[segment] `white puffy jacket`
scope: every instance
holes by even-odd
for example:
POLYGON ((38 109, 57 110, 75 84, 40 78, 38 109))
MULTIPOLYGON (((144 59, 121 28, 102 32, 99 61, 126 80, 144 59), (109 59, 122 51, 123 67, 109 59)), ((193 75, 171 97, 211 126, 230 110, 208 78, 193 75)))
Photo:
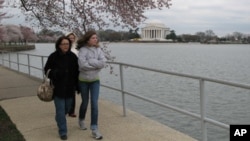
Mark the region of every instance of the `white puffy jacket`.
POLYGON ((80 71, 79 78, 80 81, 91 82, 96 81, 94 80, 99 80, 99 73, 101 69, 105 67, 106 63, 106 59, 104 54, 100 47, 81 47, 79 51, 78 57, 79 71, 80 71))

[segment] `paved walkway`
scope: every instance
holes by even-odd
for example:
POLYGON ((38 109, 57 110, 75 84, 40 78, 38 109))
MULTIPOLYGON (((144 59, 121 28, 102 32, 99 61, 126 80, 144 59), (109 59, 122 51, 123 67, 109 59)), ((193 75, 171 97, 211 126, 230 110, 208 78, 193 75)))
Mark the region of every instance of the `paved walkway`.
MULTIPOLYGON (((58 135, 56 123, 54 119, 55 113, 53 102, 48 102, 48 103, 40 101, 36 96, 36 90, 41 81, 41 80, 29 77, 26 75, 4 68, 0 65, 0 104, 7 113, 27 141, 53 141, 60 140, 58 135)), ((101 99, 99 100, 99 128, 104 137, 102 141, 175 141, 192 141, 196 140, 192 138, 168 127, 132 111, 127 111, 127 117, 122 117, 122 107, 101 99)), ((77 124, 77 118, 73 118, 67 117, 68 133, 68 141, 93 141, 90 130, 80 130, 77 124)), ((76 111, 79 111, 80 96, 77 94, 76 111)), ((91 118, 87 116, 86 123, 88 126, 91 118)), ((89 109, 87 114, 88 116, 90 111, 89 109)))

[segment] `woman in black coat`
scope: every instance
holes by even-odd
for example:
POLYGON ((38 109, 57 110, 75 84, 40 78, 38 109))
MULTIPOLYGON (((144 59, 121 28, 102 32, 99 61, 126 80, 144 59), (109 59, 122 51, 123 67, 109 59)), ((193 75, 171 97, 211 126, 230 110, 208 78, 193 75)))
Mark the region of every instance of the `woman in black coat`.
POLYGON ((78 66, 78 59, 76 55, 70 51, 71 46, 71 42, 69 38, 62 36, 56 42, 56 51, 49 55, 49 56, 44 68, 45 74, 49 71, 49 73, 48 77, 51 79, 54 86, 54 97, 53 95, 56 112, 56 116, 55 117, 59 130, 59 134, 61 139, 66 140, 67 138, 67 130, 66 115, 69 111, 76 89, 77 91, 78 85, 78 73, 79 75, 78 66))

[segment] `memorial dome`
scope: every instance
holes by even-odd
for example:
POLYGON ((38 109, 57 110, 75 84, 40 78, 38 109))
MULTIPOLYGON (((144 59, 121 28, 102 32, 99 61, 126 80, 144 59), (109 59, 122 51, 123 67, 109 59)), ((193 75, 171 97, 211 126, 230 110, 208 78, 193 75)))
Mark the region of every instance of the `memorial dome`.
POLYGON ((166 27, 164 23, 162 21, 158 20, 154 19, 156 20, 151 20, 144 23, 146 23, 146 27, 151 26, 153 26, 165 28, 166 27))

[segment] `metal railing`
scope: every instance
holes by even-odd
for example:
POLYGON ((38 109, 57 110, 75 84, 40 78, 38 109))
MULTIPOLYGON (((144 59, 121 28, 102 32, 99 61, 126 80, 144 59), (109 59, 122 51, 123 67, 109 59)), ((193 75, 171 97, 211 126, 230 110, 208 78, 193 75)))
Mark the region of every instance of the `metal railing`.
MULTIPOLYGON (((229 130, 229 125, 215 120, 207 117, 206 114, 207 109, 206 106, 206 102, 207 100, 205 92, 204 94, 205 83, 206 81, 235 87, 246 89, 250 89, 250 85, 242 84, 220 80, 209 78, 192 75, 167 71, 154 69, 140 66, 134 65, 118 62, 107 62, 115 65, 119 65, 120 75, 120 83, 121 87, 117 88, 102 84, 100 85, 102 86, 115 91, 121 92, 122 98, 123 111, 123 115, 126 116, 126 106, 125 95, 129 95, 140 99, 157 105, 165 108, 170 109, 175 111, 192 117, 197 119, 201 121, 202 135, 202 141, 207 141, 207 124, 209 123, 222 128, 229 130), (137 94, 135 93, 129 92, 124 90, 124 81, 123 68, 126 67, 130 67, 144 70, 151 71, 163 74, 171 75, 188 78, 193 79, 199 81, 200 106, 200 114, 193 113, 183 109, 154 100, 148 98, 137 94)), ((44 65, 44 58, 47 58, 47 56, 32 55, 30 54, 18 53, 2 52, 2 65, 11 68, 11 64, 14 63, 18 65, 18 66, 22 65, 27 66, 29 69, 28 74, 31 75, 30 72, 30 68, 34 68, 42 71, 42 69, 44 65), (42 63, 41 68, 38 68, 30 65, 30 57, 32 56, 41 57, 42 63), (24 64, 20 62, 19 61, 19 56, 20 54, 25 55, 27 55, 28 60, 28 64, 24 64), (15 61, 11 61, 10 53, 11 54, 16 54, 17 58, 17 60, 15 61), (6 61, 8 65, 4 65, 6 61), (7 58, 6 60, 6 56, 8 56, 7 58)), ((20 72, 19 67, 18 67, 18 72, 19 70, 20 72)))
MULTIPOLYGON (((1 53, 1 65, 7 67, 11 69, 18 70, 16 71, 21 72, 20 67, 20 66, 24 66, 28 68, 28 72, 24 72, 31 76, 31 69, 35 69, 41 71, 42 75, 45 62, 48 57, 48 56, 35 55, 31 54, 15 52, 4 51, 0 51, 1 53), (40 67, 37 67, 33 65, 31 65, 31 61, 34 57, 39 58, 41 61, 40 67), (22 55, 26 56, 27 63, 26 64, 21 61, 20 60, 20 56, 22 55), (11 66, 14 64, 18 67, 16 69, 11 66), (16 58, 16 60, 12 60, 13 56, 17 57, 16 58)), ((45 77, 44 76, 44 75, 41 76, 45 77)), ((38 76, 33 76, 36 77, 38 76)))

